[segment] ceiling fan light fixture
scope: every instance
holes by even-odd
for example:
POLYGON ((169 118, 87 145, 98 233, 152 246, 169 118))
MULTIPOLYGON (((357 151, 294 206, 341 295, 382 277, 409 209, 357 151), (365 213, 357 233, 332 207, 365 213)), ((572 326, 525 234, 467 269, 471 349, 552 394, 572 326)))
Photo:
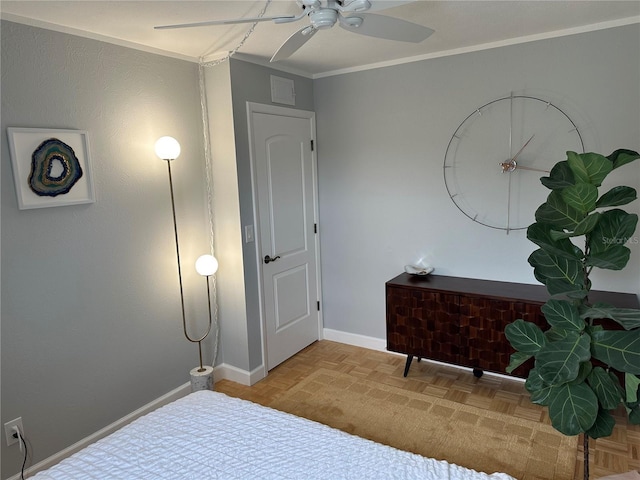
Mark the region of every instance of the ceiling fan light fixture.
POLYGON ((350 2, 345 2, 340 10, 343 12, 360 12, 365 11, 371 8, 371 3, 367 0, 354 0, 350 2))
POLYGON ((351 28, 357 28, 361 26, 363 22, 363 18, 356 16, 352 16, 354 17, 340 17, 341 24, 346 27, 351 28))
POLYGON ((315 9, 321 7, 321 1, 319 0, 297 0, 297 3, 303 8, 315 9))
POLYGON ((307 27, 301 30, 300 33, 301 35, 305 36, 310 35, 316 31, 314 27, 312 26, 307 26, 307 27))

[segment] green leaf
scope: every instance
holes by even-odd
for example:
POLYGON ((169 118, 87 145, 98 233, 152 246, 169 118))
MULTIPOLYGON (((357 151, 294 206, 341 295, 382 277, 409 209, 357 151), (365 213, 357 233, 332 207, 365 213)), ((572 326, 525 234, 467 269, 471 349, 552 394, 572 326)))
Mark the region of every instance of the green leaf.
POLYGON ((573 292, 567 292, 566 295, 569 298, 577 300, 584 300, 588 296, 590 287, 584 289, 573 292))
POLYGON ((586 361, 581 363, 578 375, 574 380, 569 383, 576 384, 583 383, 587 378, 593 369, 593 365, 590 361, 586 361))
POLYGON ((603 180, 613 169, 613 164, 608 158, 596 153, 586 153, 580 154, 573 152, 567 152, 567 160, 577 182, 588 183, 596 186, 600 186, 603 180))
POLYGON ((599 221, 601 215, 598 211, 589 215, 582 220, 574 230, 574 236, 584 235, 592 231, 595 227, 599 221))
POLYGON ((602 213, 600 220, 590 234, 590 252, 586 260, 586 265, 615 270, 620 270, 627 264, 630 256, 630 249, 623 245, 633 234, 637 225, 638 217, 636 214, 630 214, 619 209, 614 209, 602 213))
POLYGON ((549 324, 554 327, 570 331, 582 332, 585 327, 585 322, 581 317, 577 307, 570 302, 565 300, 561 300, 551 299, 541 307, 542 313, 549 324))
POLYGON ((617 308, 607 304, 601 303, 596 303, 581 313, 581 317, 584 319, 610 319, 621 325, 626 330, 640 327, 640 309, 617 308))
POLYGON ((527 238, 534 243, 549 253, 579 260, 583 257, 584 253, 568 239, 553 239, 553 226, 537 222, 530 225, 527 230, 527 238))
POLYGON ((543 332, 538 326, 530 322, 527 322, 521 319, 517 319, 505 327, 505 335, 513 348, 519 352, 530 355, 534 355, 547 343, 543 332))
POLYGON ((599 208, 625 205, 637 199, 637 193, 635 189, 627 186, 616 186, 601 196, 596 203, 596 208, 599 208))
POLYGON ((580 364, 587 361, 591 358, 590 349, 591 339, 589 335, 575 332, 569 332, 566 337, 562 340, 545 344, 536 356, 535 367, 543 381, 550 385, 557 385, 572 381, 577 377, 580 369, 580 364))
POLYGON ((550 235, 553 240, 558 240, 566 238, 584 235, 590 232, 595 227, 599 220, 600 216, 600 212, 594 212, 583 219, 576 227, 572 232, 562 232, 554 230, 551 230, 550 235))
POLYGON ((567 161, 563 161, 556 163, 551 170, 549 177, 543 177, 540 179, 542 184, 546 187, 553 190, 562 189, 573 185, 575 181, 573 173, 567 161))
POLYGON ((614 247, 624 245, 633 234, 637 226, 638 218, 637 214, 630 214, 620 209, 612 209, 601 214, 600 220, 591 233, 590 246, 591 244, 591 253, 606 251, 614 247))
POLYGON ((584 275, 581 262, 564 257, 547 253, 542 249, 538 249, 531 254, 528 261, 534 269, 534 275, 537 280, 546 285, 548 291, 552 296, 562 294, 581 292, 585 291, 584 279, 584 275))
POLYGON ((614 246, 606 251, 589 254, 586 258, 586 265, 611 270, 622 270, 626 265, 630 257, 630 251, 627 247, 621 246, 614 246))
POLYGON ((549 394, 549 413, 553 427, 565 435, 572 436, 585 432, 593 426, 596 420, 599 408, 596 395, 590 387, 584 383, 576 385, 566 384, 556 387, 551 388, 549 394))
POLYGON ((517 368, 523 364, 531 358, 532 358, 532 355, 521 352, 514 352, 510 357, 510 362, 508 366, 507 366, 505 370, 507 373, 511 373, 517 368))
POLYGON ((637 404, 633 406, 628 408, 627 410, 629 421, 631 424, 636 425, 640 425, 640 404, 637 404))
POLYGON ((567 204, 563 198, 561 190, 553 190, 549 195, 546 202, 541 205, 535 212, 535 218, 537 222, 542 223, 550 224, 557 230, 574 230, 577 226, 584 218, 585 214, 567 204))
POLYGON ((592 344, 591 348, 593 357, 603 362, 607 365, 621 372, 630 373, 637 375, 640 374, 640 329, 625 331, 610 331, 606 330, 596 331, 592 332, 592 344))
POLYGON ((551 327, 544 332, 547 342, 551 342, 561 340, 567 337, 568 332, 564 329, 551 327))
POLYGON ((640 158, 640 154, 634 151, 626 149, 618 149, 611 154, 607 157, 612 163, 614 169, 618 168, 624 165, 640 158))
POLYGON ((589 437, 594 439, 607 437, 611 435, 615 426, 615 420, 611 414, 607 411, 601 408, 600 408, 597 415, 596 420, 591 428, 586 431, 586 433, 589 437))
POLYGON ((566 204, 583 214, 587 214, 595 210, 598 197, 598 189, 596 186, 586 183, 579 183, 566 188, 561 191, 562 198, 566 204))
POLYGON ((525 387, 532 397, 530 399, 532 403, 545 406, 549 404, 550 399, 549 397, 552 387, 545 384, 535 368, 530 371, 527 379, 525 382, 525 387))
POLYGON ((587 380, 591 388, 595 392, 601 406, 606 410, 613 410, 619 405, 622 399, 621 387, 617 378, 612 374, 606 371, 601 367, 595 367, 588 376, 587 380))
POLYGON ((640 386, 640 378, 637 376, 629 373, 625 373, 625 383, 626 397, 625 402, 631 403, 638 402, 638 389, 640 386))

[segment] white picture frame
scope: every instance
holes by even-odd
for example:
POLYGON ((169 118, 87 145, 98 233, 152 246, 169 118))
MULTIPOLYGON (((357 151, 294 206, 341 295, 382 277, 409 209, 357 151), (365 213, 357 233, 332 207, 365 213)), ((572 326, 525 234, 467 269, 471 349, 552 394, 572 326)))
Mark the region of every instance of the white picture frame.
POLYGON ((81 130, 8 127, 7 132, 19 210, 74 205, 96 202, 90 161, 88 132, 81 130))

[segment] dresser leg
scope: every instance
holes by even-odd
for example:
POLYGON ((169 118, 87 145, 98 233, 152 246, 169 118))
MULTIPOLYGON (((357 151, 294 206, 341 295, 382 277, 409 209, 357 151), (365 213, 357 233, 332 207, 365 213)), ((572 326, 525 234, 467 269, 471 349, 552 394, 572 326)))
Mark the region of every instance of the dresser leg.
POLYGON ((406 377, 408 373, 413 357, 413 355, 408 355, 407 358, 404 371, 404 377, 406 377))

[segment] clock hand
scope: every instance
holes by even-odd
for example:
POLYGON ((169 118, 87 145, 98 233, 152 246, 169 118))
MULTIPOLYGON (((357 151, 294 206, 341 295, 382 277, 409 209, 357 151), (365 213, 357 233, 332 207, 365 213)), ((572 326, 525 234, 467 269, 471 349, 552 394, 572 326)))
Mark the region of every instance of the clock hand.
MULTIPOLYGON (((535 135, 534 133, 525 143, 516 154, 513 158, 506 162, 501 163, 502 173, 508 172, 510 173, 514 171, 518 166, 516 160, 521 153, 531 141, 535 135)), ((507 204, 507 213, 506 232, 508 236, 510 229, 510 222, 511 200, 511 177, 510 175, 508 181, 507 204)), ((536 169, 524 167, 519 167, 528 170, 536 170, 536 169)))
POLYGON ((535 171, 549 174, 550 172, 546 170, 530 167, 519 165, 514 160, 510 160, 510 161, 498 163, 502 168, 502 173, 512 172, 517 169, 520 170, 524 170, 535 171))
POLYGON ((521 166, 523 165, 517 165, 516 163, 516 168, 519 169, 533 171, 535 171, 549 174, 551 172, 546 170, 529 167, 521 166))
MULTIPOLYGON (((501 162, 500 165, 502 168, 502 173, 511 172, 517 168, 517 164, 516 160, 521 153, 531 141, 535 135, 534 133, 525 143, 515 155, 515 156, 506 162, 501 162)), ((529 170, 531 168, 521 167, 520 168, 529 170)))
POLYGON ((511 161, 515 162, 519 155, 530 142, 534 137, 535 135, 534 133, 529 139, 520 149, 516 154, 511 160, 511 161))
MULTIPOLYGON (((509 174, 508 181, 507 202, 507 210, 506 227, 506 231, 507 235, 509 234, 510 230, 510 223, 511 201, 511 177, 509 174)), ((503 168, 503 174, 504 172, 504 166, 503 168)))

